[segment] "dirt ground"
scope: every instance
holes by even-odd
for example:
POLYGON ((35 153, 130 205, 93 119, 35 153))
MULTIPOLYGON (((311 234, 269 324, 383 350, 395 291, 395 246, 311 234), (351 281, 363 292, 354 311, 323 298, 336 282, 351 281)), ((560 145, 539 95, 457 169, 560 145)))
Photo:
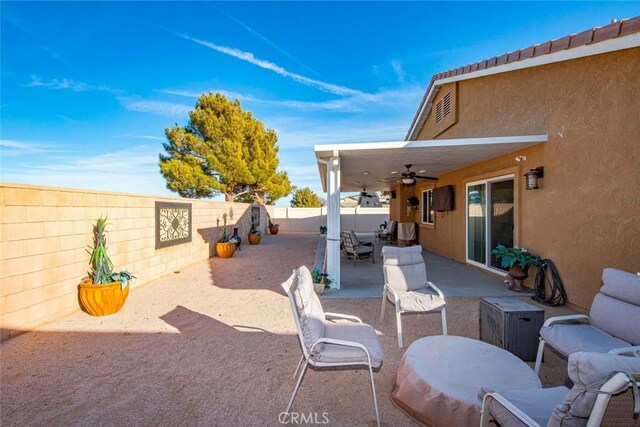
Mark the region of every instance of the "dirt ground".
MULTIPOLYGON (((94 318, 80 311, 33 331, 4 342, 1 346, 0 426, 46 425, 83 426, 119 425, 206 426, 281 426, 278 417, 285 409, 294 385, 293 373, 301 353, 288 300, 280 286, 297 266, 313 263, 317 234, 282 234, 266 235, 259 246, 244 245, 231 259, 212 258, 132 290, 122 311, 116 315, 94 318)), ((307 371, 292 410, 304 414, 317 413, 316 422, 336 426, 376 425, 367 369, 331 371, 307 371)), ((416 425, 413 421, 391 403, 390 396, 397 368, 406 347, 417 338, 441 333, 439 315, 404 316, 405 349, 396 346, 395 322, 389 307, 384 325, 379 322, 380 299, 328 299, 322 301, 326 311, 348 313, 358 316, 378 329, 385 353, 384 364, 374 375, 382 424, 389 426, 416 425)), ((478 298, 448 298, 447 303, 449 334, 478 338, 478 298)), ((556 385, 564 382, 566 364, 553 355, 548 355, 543 366, 543 385, 556 385)))

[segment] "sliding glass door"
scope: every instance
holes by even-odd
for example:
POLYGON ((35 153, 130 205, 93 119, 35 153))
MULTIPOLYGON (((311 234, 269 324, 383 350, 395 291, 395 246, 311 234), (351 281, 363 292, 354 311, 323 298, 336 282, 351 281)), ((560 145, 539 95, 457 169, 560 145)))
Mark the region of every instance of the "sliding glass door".
POLYGON ((513 246, 514 240, 514 179, 511 175, 503 177, 469 183, 466 188, 467 232, 467 262, 487 268, 500 268, 499 262, 491 255, 491 251, 499 244, 507 246, 513 246))

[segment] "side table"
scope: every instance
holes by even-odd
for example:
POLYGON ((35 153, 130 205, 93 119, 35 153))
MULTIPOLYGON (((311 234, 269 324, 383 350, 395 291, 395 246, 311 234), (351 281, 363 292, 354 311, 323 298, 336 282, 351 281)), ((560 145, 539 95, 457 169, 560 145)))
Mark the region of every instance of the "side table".
POLYGON ((480 298, 480 336, 481 340, 507 350, 523 360, 528 361, 535 361, 537 352, 539 332, 544 322, 544 309, 536 307, 516 298, 480 298))

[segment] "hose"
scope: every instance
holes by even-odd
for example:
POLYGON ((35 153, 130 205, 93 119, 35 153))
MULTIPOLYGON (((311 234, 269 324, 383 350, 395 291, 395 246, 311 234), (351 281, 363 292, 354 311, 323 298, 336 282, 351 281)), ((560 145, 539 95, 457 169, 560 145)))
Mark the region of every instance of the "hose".
POLYGON ((534 296, 530 297, 535 301, 548 306, 561 306, 565 305, 567 301, 567 297, 565 289, 556 267, 553 261, 549 259, 542 259, 542 267, 539 267, 535 278, 534 287, 534 296), (550 296, 546 298, 546 283, 549 282, 550 292, 550 296), (546 270, 549 269, 551 278, 549 278, 546 270))

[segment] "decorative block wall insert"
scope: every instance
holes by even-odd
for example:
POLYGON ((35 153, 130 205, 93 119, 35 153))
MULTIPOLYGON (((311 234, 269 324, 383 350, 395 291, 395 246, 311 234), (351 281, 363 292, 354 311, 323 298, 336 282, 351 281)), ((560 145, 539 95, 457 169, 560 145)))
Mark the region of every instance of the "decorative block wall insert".
POLYGON ((158 249, 181 244, 191 242, 192 238, 192 205, 189 203, 181 203, 163 202, 155 201, 155 248, 158 249))

